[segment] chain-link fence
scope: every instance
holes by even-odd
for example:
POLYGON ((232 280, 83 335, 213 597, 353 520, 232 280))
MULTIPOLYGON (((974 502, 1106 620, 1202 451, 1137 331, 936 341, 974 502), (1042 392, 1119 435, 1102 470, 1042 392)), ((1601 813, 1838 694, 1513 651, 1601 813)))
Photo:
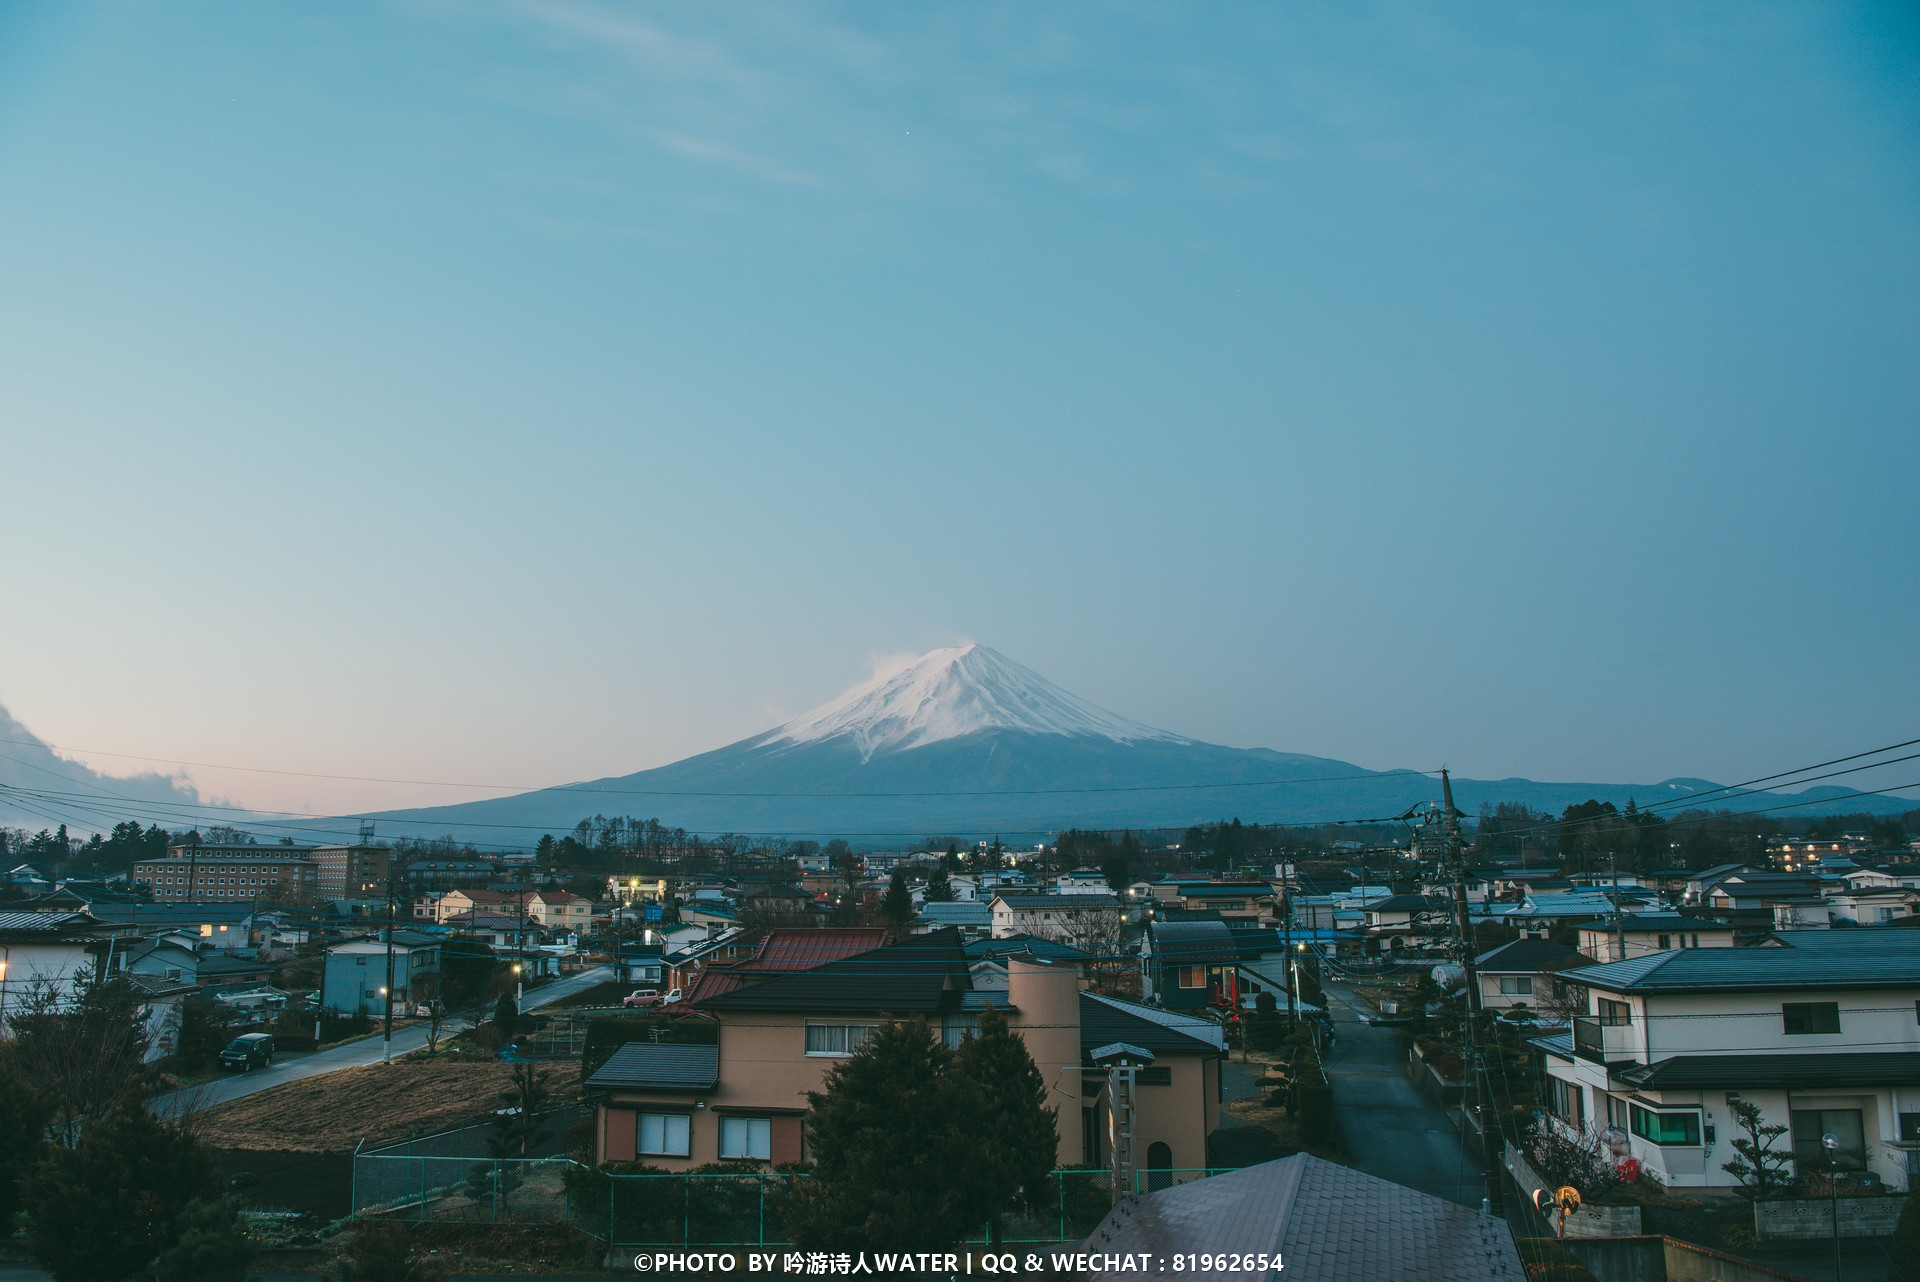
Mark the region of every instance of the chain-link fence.
MULTIPOLYGON (((572 1194, 574 1225, 615 1248, 722 1246, 781 1246, 789 1243, 781 1205, 804 1174, 611 1173, 578 1167, 564 1178, 572 1194)), ((1112 1177, 1105 1169, 1055 1171, 1049 1175, 1046 1190, 1029 1206, 1002 1218, 995 1240, 1009 1244, 1076 1242, 1088 1236, 1113 1206, 1112 1177)), ((1138 1172, 1136 1194, 1222 1172, 1195 1168, 1138 1172)), ((990 1239, 985 1225, 968 1244, 986 1244, 990 1239)))
MULTIPOLYGON (((493 1223, 506 1219, 564 1222, 571 1218, 566 1173, 580 1165, 559 1155, 496 1159, 488 1150, 496 1133, 492 1125, 476 1125, 409 1139, 375 1149, 356 1149, 352 1164, 352 1211, 355 1216, 380 1215, 403 1220, 493 1223)), ((590 1115, 583 1109, 565 1110, 544 1120, 534 1152, 557 1150, 568 1124, 590 1115)))

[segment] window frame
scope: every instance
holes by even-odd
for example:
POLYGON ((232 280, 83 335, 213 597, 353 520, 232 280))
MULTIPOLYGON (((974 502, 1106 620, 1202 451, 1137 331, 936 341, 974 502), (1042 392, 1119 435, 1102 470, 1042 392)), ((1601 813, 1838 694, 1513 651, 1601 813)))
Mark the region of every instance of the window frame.
POLYGON ((1498 993, 1502 996, 1533 996, 1533 975, 1497 976, 1498 993))
POLYGON ((878 1032, 878 1024, 852 1024, 818 1023, 810 1021, 805 1024, 804 1039, 804 1054, 810 1057, 846 1058, 856 1053, 865 1042, 878 1032), (815 1049, 816 1032, 820 1032, 822 1041, 838 1040, 841 1048, 837 1049, 830 1047, 815 1049), (838 1031, 837 1039, 824 1036, 830 1031, 838 1031), (855 1040, 854 1030, 860 1030, 860 1036, 855 1040))
POLYGON ((637 1112, 635 1119, 635 1141, 636 1155, 642 1157, 691 1157, 691 1115, 684 1113, 662 1112, 637 1112), (673 1124, 678 1123, 682 1148, 677 1151, 669 1147, 647 1148, 646 1133, 649 1120, 659 1124, 661 1145, 671 1145, 673 1124))
POLYGON ((1784 1035, 1833 1035, 1842 1032, 1839 1002, 1784 1002, 1781 1007, 1784 1035), (1803 1027, 1795 1027, 1796 1022, 1803 1023, 1803 1027))
POLYGON ((717 1154, 720 1159, 732 1161, 771 1161, 771 1117, 764 1115, 721 1115, 718 1120, 717 1154), (729 1131, 745 1126, 747 1134, 746 1152, 729 1152, 729 1131), (763 1152, 753 1153, 756 1123, 763 1152))
POLYGON ((1657 1107, 1629 1100, 1629 1130, 1632 1135, 1648 1143, 1664 1148, 1703 1148, 1703 1112, 1699 1106, 1657 1107), (1665 1120, 1677 1119, 1684 1123, 1691 1123, 1691 1138, 1682 1137, 1677 1139, 1665 1138, 1666 1128, 1661 1126, 1658 1134, 1649 1133, 1652 1127, 1642 1127, 1642 1117, 1665 1120))

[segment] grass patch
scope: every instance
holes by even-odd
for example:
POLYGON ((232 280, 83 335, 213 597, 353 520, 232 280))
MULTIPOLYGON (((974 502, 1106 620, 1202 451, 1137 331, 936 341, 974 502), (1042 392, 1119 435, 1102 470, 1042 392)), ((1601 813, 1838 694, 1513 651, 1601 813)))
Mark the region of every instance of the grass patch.
POLYGON ((387 1065, 370 1065, 292 1083, 209 1108, 196 1118, 196 1131, 204 1141, 218 1147, 308 1152, 339 1152, 353 1149, 360 1141, 383 1142, 455 1127, 491 1111, 510 1082, 510 1064, 409 1056, 387 1065))

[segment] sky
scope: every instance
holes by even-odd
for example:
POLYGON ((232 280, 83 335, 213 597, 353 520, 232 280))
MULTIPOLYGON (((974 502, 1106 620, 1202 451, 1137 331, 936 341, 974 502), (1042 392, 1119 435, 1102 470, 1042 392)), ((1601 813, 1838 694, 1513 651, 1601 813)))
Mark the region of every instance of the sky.
POLYGON ((899 655, 977 639, 1118 714, 1210 741, 1493 778, 1734 781, 1920 735, 1920 20, 1911 4, 1076 4, 605 4, 582 0, 402 0, 321 6, 25 1, 0 8, 0 446, 6 467, 0 705, 43 740, 115 774, 175 761, 255 767, 184 771, 209 796, 320 814, 472 798, 475 792, 370 778, 535 786, 643 769, 754 734, 832 697, 899 655))

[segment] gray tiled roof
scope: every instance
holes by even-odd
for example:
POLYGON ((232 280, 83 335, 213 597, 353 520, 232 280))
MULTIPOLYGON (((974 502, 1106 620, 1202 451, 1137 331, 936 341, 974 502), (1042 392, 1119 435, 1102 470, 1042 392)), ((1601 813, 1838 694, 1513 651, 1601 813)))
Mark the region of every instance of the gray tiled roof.
POLYGON ((1618 1070, 1616 1076, 1647 1090, 1797 1089, 1920 1086, 1920 1052, 1813 1052, 1672 1056, 1650 1065, 1618 1070))
MULTIPOLYGON (((1088 1253, 1145 1253, 1163 1259, 1178 1253, 1282 1254, 1285 1271, 1219 1271, 1207 1275, 1216 1282, 1264 1282, 1293 1275, 1317 1282, 1376 1282, 1381 1279, 1418 1279, 1422 1282, 1525 1282, 1527 1276, 1505 1222, 1462 1206, 1304 1154, 1176 1186, 1116 1207, 1080 1248, 1088 1253)), ((1116 1272, 1091 1275, 1119 1280, 1136 1276, 1116 1272)))
POLYGON ((1657 992, 1910 987, 1920 985, 1920 934, 1877 927, 1819 932, 1820 934, 1858 936, 1859 944, 1830 941, 1805 947, 1777 947, 1685 949, 1561 972, 1563 978, 1605 990, 1620 992, 1657 992))
POLYGON ((1565 970, 1569 967, 1592 964, 1592 959, 1574 949, 1552 941, 1534 938, 1524 938, 1509 942, 1479 956, 1476 960, 1477 969, 1483 973, 1536 973, 1565 970))
POLYGON ((1078 911, 1118 907, 1118 898, 1111 894, 1018 894, 997 896, 999 900, 1015 911, 1061 910, 1078 911))
POLYGON ((620 1047, 586 1082, 586 1087, 599 1089, 708 1090, 718 1081, 719 1047, 715 1045, 633 1042, 620 1047))

